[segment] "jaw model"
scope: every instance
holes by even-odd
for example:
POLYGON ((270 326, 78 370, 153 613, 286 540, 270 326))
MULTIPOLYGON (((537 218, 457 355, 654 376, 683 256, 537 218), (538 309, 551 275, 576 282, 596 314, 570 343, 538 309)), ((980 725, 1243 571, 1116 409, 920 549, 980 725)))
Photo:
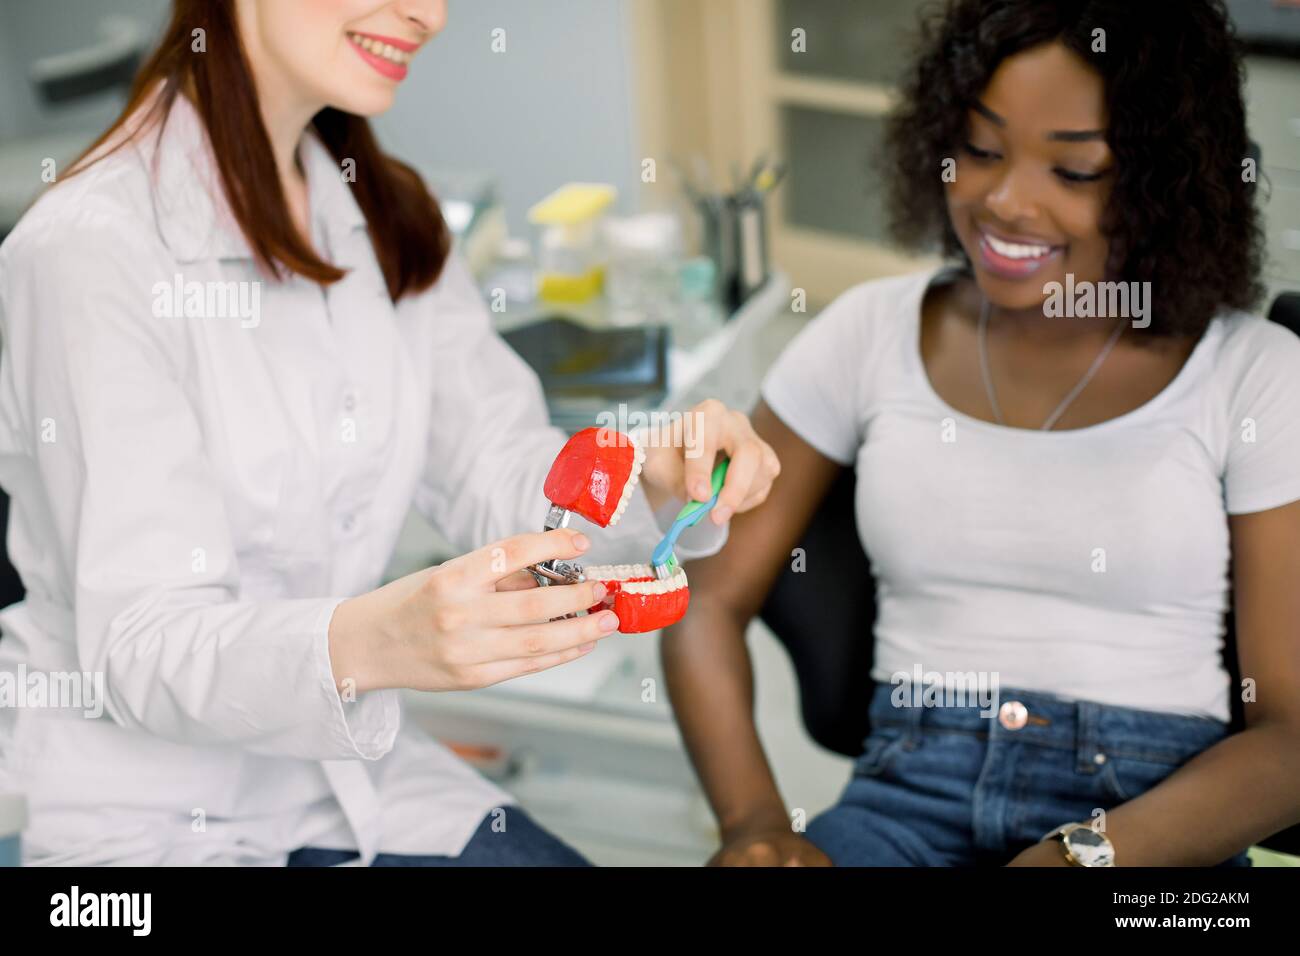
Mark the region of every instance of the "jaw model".
POLYGON ((630 502, 645 461, 645 452, 628 436, 610 429, 586 428, 571 437, 554 461, 544 485, 544 493, 556 510, 576 513, 603 528, 617 524, 630 502))
MULTIPOLYGON (((566 526, 571 513, 576 513, 602 528, 616 525, 627 508, 637 486, 646 455, 631 437, 610 429, 587 428, 571 437, 554 461, 544 485, 544 492, 552 506, 545 525, 547 530, 566 526)), ((683 617, 690 597, 684 570, 679 570, 668 580, 659 580, 648 564, 592 566, 585 574, 576 564, 547 561, 533 570, 539 584, 546 585, 563 580, 602 580, 608 592, 604 601, 590 611, 612 608, 618 617, 620 634, 642 633, 671 625, 683 617)))
POLYGON ((619 632, 627 634, 651 631, 669 626, 683 618, 689 603, 689 590, 684 569, 678 569, 672 577, 666 580, 659 580, 648 564, 594 566, 586 570, 586 579, 604 582, 607 590, 605 600, 589 609, 589 614, 612 607, 619 620, 619 632))

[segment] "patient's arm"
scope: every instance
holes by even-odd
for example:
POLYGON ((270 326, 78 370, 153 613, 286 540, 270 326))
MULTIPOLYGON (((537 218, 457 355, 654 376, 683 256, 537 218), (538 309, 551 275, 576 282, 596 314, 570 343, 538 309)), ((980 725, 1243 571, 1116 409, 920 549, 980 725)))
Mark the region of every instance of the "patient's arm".
POLYGON ((825 857, 814 847, 794 834, 757 734, 753 714, 752 671, 744 634, 840 468, 807 444, 760 401, 752 419, 757 433, 775 450, 782 468, 765 505, 733 519, 728 545, 714 557, 689 564, 691 603, 686 619, 665 633, 661 651, 672 703, 690 755, 722 830, 723 848, 714 861, 725 863, 826 863, 825 857))

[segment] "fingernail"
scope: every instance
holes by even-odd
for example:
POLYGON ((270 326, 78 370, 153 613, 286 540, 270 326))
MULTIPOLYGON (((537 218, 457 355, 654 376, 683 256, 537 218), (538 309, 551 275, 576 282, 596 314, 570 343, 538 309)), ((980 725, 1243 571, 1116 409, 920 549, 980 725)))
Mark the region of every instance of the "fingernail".
POLYGON ((603 599, 607 592, 605 585, 601 581, 594 584, 592 592, 593 594, 593 600, 598 602, 603 599))
POLYGON ((572 543, 575 548, 584 551, 590 547, 590 542, 586 535, 579 533, 572 536, 572 543))
POLYGON ((587 653, 594 649, 596 643, 592 642, 588 642, 579 646, 580 653, 587 653))
POLYGON ((698 480, 695 485, 695 497, 700 500, 708 500, 712 495, 711 485, 706 480, 698 480))
POLYGON ((601 630, 607 632, 612 632, 618 627, 619 623, 618 617, 612 612, 604 612, 600 617, 598 624, 601 630))
POLYGON ((731 508, 727 507, 716 507, 713 512, 715 523, 720 525, 729 520, 733 513, 731 508))

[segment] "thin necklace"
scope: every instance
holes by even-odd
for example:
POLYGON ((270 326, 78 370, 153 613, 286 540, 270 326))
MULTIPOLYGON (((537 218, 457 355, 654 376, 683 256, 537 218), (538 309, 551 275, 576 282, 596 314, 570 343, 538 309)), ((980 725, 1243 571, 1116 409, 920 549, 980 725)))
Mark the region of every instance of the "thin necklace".
MULTIPOLYGON (((1086 373, 1057 407, 1042 426, 1040 430, 1051 430, 1064 412, 1095 376, 1122 334, 1125 322, 1122 318, 1117 324, 1109 339, 1086 373)), ((982 304, 978 328, 978 347, 982 377, 988 398, 998 424, 1005 425, 993 384, 989 368, 986 340, 986 331, 991 312, 991 303, 986 298, 982 304)))

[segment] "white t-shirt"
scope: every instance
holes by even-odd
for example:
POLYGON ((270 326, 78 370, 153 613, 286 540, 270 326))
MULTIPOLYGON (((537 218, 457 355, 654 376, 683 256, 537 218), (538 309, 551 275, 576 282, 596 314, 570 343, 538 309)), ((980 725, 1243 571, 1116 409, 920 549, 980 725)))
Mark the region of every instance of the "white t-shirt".
POLYGON ((761 391, 769 407, 819 453, 857 470, 856 525, 878 581, 874 679, 888 682, 893 674, 983 672, 1000 685, 1110 704, 1229 720, 1229 678, 1220 658, 1231 549, 1227 515, 1265 510, 1300 499, 1300 336, 1250 313, 1228 313, 1215 317, 1176 379, 1146 405, 1114 419, 1082 429, 1046 432, 997 425, 960 413, 936 395, 922 363, 919 344, 921 301, 936 272, 863 283, 844 294, 805 328, 769 372, 761 391))

